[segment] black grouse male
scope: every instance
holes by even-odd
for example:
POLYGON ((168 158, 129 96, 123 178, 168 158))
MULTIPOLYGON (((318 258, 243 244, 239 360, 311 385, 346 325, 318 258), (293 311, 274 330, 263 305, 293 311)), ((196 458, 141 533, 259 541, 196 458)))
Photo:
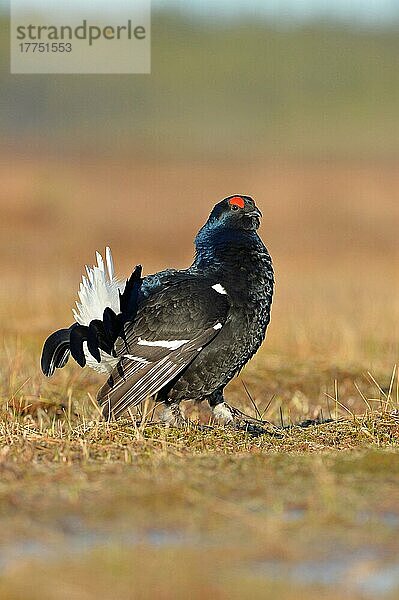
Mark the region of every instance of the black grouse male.
POLYGON ((270 318, 274 279, 271 257, 257 233, 261 215, 250 196, 236 195, 225 198, 216 205, 195 239, 196 253, 192 266, 183 270, 170 269, 141 278, 141 266, 137 267, 126 283, 115 280, 111 252, 106 250, 106 268, 102 256, 97 253, 97 267, 87 268, 87 275, 81 283, 74 325, 51 334, 44 344, 41 365, 44 375, 51 376, 56 368, 64 367, 70 354, 82 367, 86 364, 110 376, 99 392, 98 401, 106 418, 116 417, 151 396, 163 403, 163 421, 176 425, 182 422, 179 405, 182 400, 208 401, 215 417, 240 427, 249 423, 239 411, 225 403, 223 393, 225 386, 242 368, 257 350, 263 341, 270 318))

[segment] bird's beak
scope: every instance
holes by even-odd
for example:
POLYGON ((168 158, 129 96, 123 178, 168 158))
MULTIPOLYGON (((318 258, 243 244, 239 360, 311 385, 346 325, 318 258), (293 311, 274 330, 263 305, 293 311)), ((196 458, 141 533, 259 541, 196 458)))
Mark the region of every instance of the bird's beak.
POLYGON ((261 218, 263 216, 260 210, 256 207, 255 208, 253 211, 246 213, 246 216, 252 217, 256 217, 261 218))

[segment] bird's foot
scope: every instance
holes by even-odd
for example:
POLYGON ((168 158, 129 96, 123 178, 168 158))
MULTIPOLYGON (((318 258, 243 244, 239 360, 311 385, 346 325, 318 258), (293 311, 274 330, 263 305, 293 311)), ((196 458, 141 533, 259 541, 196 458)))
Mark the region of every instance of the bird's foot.
POLYGON ((213 413, 217 420, 224 421, 225 425, 241 431, 244 431, 252 435, 257 436, 265 434, 271 435, 275 437, 281 437, 280 429, 269 422, 265 420, 254 418, 244 413, 238 409, 229 405, 225 401, 216 405, 213 409, 213 413))
POLYGON ((188 425, 189 421, 184 417, 181 411, 179 404, 175 403, 165 404, 162 407, 160 418, 161 422, 168 426, 180 427, 184 427, 188 425))

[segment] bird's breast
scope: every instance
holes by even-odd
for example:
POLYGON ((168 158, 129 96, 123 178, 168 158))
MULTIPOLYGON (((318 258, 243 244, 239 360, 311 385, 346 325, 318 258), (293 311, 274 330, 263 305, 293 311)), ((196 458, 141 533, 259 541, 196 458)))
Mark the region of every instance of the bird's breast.
POLYGON ((248 269, 241 269, 238 277, 233 277, 222 284, 228 295, 231 306, 229 316, 231 336, 242 348, 247 359, 256 351, 264 339, 267 327, 269 323, 274 284, 274 275, 269 255, 263 260, 259 260, 248 269))

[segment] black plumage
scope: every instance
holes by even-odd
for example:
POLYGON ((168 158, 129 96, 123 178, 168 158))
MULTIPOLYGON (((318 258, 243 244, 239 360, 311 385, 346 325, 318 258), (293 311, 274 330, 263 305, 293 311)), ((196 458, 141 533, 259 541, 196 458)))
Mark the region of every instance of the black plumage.
POLYGON ((177 422, 181 420, 178 406, 182 400, 208 400, 216 415, 232 422, 240 420, 239 413, 224 402, 223 388, 242 368, 261 345, 269 322, 274 282, 272 263, 269 253, 257 233, 261 214, 249 196, 230 196, 217 204, 196 238, 196 255, 192 266, 184 270, 169 269, 141 279, 141 267, 137 267, 120 296, 119 313, 105 306, 102 319, 93 319, 87 326, 80 324, 53 334, 48 338, 43 349, 42 368, 46 375, 51 375, 56 367, 63 367, 68 358, 69 350, 79 364, 85 363, 88 353, 101 362, 105 354, 114 360, 112 374, 97 395, 105 417, 118 416, 150 395, 165 403, 164 417, 166 421, 177 422))

